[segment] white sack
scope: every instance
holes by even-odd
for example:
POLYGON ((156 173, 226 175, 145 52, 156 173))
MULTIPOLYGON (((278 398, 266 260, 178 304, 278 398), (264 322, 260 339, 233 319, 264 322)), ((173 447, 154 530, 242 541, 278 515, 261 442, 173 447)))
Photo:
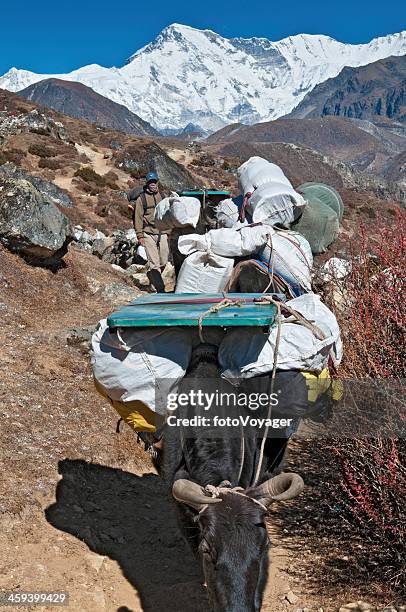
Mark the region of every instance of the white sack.
POLYGON ((300 211, 305 205, 305 201, 302 195, 295 191, 280 167, 260 157, 253 157, 240 166, 237 172, 242 195, 252 194, 248 202, 247 211, 254 223, 262 222, 273 225, 278 223, 288 227, 297 217, 300 211))
POLYGON ((267 244, 259 253, 258 258, 268 265, 272 267, 275 273, 281 276, 292 286, 297 286, 306 291, 311 291, 311 272, 313 264, 313 255, 309 243, 302 235, 297 232, 289 231, 279 231, 273 230, 267 244))
POLYGON ((237 173, 240 188, 243 195, 250 193, 262 185, 273 181, 286 184, 286 185, 291 186, 292 185, 279 166, 268 161, 258 156, 253 156, 245 162, 238 168, 237 173))
POLYGON ((163 230, 170 230, 175 228, 192 227, 196 227, 199 221, 201 205, 197 198, 179 196, 174 192, 170 197, 165 198, 158 203, 155 209, 155 224, 158 229, 163 230))
POLYGON ((238 229, 223 228, 212 230, 203 235, 192 234, 185 236, 181 236, 178 241, 178 248, 181 253, 187 255, 196 251, 200 251, 210 253, 224 257, 239 257, 254 254, 266 245, 267 241, 273 230, 270 226, 264 225, 250 226, 248 225, 238 229))
POLYGON ((298 217, 300 209, 304 208, 306 202, 302 195, 295 191, 292 186, 277 182, 270 182, 259 187, 253 193, 248 202, 247 210, 254 223, 262 222, 274 225, 278 223, 288 227, 298 217))
POLYGON ((136 252, 139 257, 146 262, 148 261, 148 259, 146 251, 144 246, 140 245, 138 245, 136 252))
POLYGON ((160 390, 164 393, 173 391, 185 374, 190 361, 192 346, 192 338, 190 332, 178 328, 122 329, 119 334, 110 332, 106 319, 100 321, 99 326, 92 338, 92 346, 91 361, 94 377, 109 398, 126 403, 135 400, 141 401, 149 407, 152 411, 156 411, 155 400, 156 393, 160 390))
POLYGON ((186 258, 183 263, 178 276, 175 293, 221 293, 224 289, 232 273, 234 263, 233 259, 221 257, 207 252, 197 251, 186 258))
MULTIPOLYGON (((342 346, 338 324, 334 315, 320 300, 319 295, 308 293, 287 302, 288 305, 299 312, 323 331, 326 336, 325 340, 318 340, 312 332, 304 326, 294 323, 283 323, 281 327, 281 334, 277 362, 277 370, 308 370, 319 373, 326 367, 330 350, 332 349, 336 364, 340 363, 342 356, 342 346)), ((220 347, 219 354, 219 361, 222 371, 222 377, 230 381, 237 379, 251 378, 260 374, 271 373, 273 369, 275 345, 277 334, 277 325, 268 334, 252 328, 240 328, 228 331, 220 347)))
POLYGON ((215 209, 215 217, 220 228, 231 228, 235 227, 239 220, 239 212, 238 207, 230 197, 221 201, 215 209))

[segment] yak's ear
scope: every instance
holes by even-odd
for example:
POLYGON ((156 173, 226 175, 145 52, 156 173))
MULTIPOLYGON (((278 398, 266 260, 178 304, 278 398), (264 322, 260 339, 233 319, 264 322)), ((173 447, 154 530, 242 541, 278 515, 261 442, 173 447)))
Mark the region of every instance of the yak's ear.
POLYGON ((295 473, 282 473, 277 475, 251 490, 250 495, 266 506, 270 505, 274 501, 284 501, 295 498, 297 496, 304 490, 304 482, 301 476, 295 473))

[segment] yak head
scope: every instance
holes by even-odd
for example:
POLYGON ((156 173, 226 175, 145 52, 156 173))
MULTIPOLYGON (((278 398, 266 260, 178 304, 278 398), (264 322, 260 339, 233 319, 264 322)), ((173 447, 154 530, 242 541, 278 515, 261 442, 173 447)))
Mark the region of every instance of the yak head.
POLYGON ((191 481, 182 479, 175 481, 172 492, 175 499, 198 512, 195 518, 198 528, 199 547, 210 605, 213 612, 260 612, 268 571, 268 553, 270 544, 265 521, 267 507, 274 501, 281 501, 294 498, 302 491, 304 484, 301 476, 291 473, 284 473, 276 476, 256 487, 243 492, 221 489, 220 497, 207 497, 207 489, 191 481))

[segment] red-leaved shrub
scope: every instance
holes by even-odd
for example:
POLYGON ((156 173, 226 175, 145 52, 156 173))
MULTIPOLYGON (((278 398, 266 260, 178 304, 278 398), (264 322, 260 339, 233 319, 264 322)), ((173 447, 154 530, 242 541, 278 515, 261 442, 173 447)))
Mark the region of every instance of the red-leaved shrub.
MULTIPOLYGON (((381 379, 394 378, 398 380, 406 378, 406 353, 405 349, 406 329, 406 216, 399 212, 392 227, 381 228, 379 239, 371 239, 361 227, 356 243, 351 248, 352 273, 343 281, 338 282, 330 296, 335 295, 336 312, 339 319, 345 350, 345 356, 341 372, 344 378, 355 380, 368 378, 381 379)), ((335 502, 342 510, 341 517, 347 528, 343 530, 348 535, 348 525, 352 526, 350 533, 364 543, 360 555, 365 556, 366 548, 371 569, 370 580, 377 580, 395 597, 406 596, 406 441, 404 437, 390 438, 373 437, 358 439, 341 438, 335 441, 331 449, 338 462, 341 484, 334 492, 335 502)), ((399 406, 399 396, 388 402, 389 418, 398 419, 398 423, 406 430, 406 415, 403 396, 399 406)))

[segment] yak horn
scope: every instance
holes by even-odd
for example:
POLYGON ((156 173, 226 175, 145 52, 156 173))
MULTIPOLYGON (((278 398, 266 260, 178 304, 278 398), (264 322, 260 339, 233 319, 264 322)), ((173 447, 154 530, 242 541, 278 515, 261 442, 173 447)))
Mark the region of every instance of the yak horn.
POLYGON ((203 487, 187 479, 180 479, 175 481, 172 488, 172 496, 179 502, 184 503, 200 511, 205 505, 216 503, 223 501, 219 498, 214 498, 206 495, 203 487))
POLYGON ((282 473, 265 482, 255 488, 255 498, 259 494, 259 501, 266 505, 270 504, 273 501, 283 501, 295 498, 297 496, 304 490, 304 482, 301 476, 295 473, 282 473))

